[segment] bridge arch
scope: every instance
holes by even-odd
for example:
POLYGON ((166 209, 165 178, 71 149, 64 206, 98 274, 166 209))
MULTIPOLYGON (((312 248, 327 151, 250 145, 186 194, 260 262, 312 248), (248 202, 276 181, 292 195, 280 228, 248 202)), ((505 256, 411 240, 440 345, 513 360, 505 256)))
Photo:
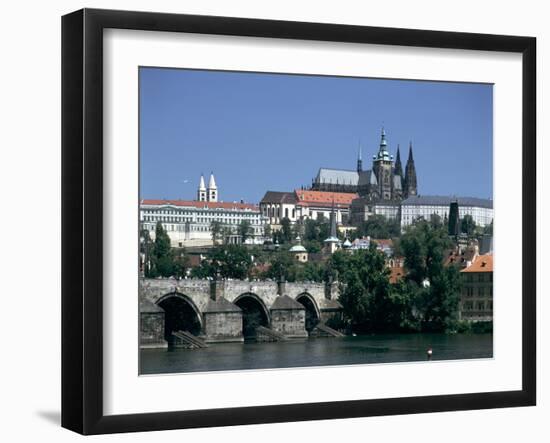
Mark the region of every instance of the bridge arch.
POLYGON ((165 327, 164 336, 168 343, 172 343, 174 339, 171 332, 182 330, 190 333, 196 336, 201 335, 204 331, 202 314, 199 309, 190 297, 184 294, 177 292, 171 292, 160 297, 155 303, 165 311, 165 327))
POLYGON ((251 292, 247 292, 239 295, 233 302, 233 303, 243 310, 243 335, 245 339, 253 339, 256 335, 256 328, 259 326, 269 327, 271 322, 269 310, 262 299, 256 294, 251 292))
POLYGON ((302 292, 296 297, 296 301, 303 305, 305 309, 306 318, 305 325, 306 330, 309 332, 320 322, 321 317, 320 310, 314 297, 310 293, 306 292, 302 292))

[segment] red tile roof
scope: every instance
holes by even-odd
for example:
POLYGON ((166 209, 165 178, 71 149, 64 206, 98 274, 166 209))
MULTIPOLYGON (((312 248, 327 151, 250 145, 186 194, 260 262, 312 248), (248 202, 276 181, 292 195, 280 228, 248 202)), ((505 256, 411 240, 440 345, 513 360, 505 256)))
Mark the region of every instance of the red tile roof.
POLYGON ((335 192, 316 191, 306 190, 295 190, 298 200, 298 204, 308 206, 332 206, 333 202, 336 207, 349 206, 351 205, 352 200, 358 198, 358 194, 335 192))
POLYGON ((493 272, 493 254, 487 254, 485 255, 479 255, 471 265, 465 269, 462 270, 463 273, 474 272, 478 273, 481 272, 493 272))
POLYGON ((190 207, 200 209, 206 208, 211 209, 226 209, 230 210, 233 209, 244 210, 259 211, 259 207, 257 205, 246 203, 220 202, 206 202, 182 200, 167 200, 145 199, 141 201, 141 205, 154 206, 167 206, 190 207))
POLYGON ((394 267, 390 267, 390 274, 389 279, 390 283, 394 284, 396 283, 405 276, 405 270, 403 266, 392 266, 394 267))

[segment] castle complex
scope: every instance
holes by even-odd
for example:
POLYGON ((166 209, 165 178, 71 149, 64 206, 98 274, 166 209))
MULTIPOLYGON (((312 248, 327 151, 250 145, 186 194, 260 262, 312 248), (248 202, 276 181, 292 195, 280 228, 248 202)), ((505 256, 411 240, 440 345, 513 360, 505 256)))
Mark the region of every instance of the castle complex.
POLYGON ((360 197, 372 202, 379 201, 400 201, 411 196, 417 195, 417 180, 412 148, 412 144, 410 142, 408 158, 404 173, 402 166, 399 146, 398 146, 395 160, 388 150, 385 130, 382 128, 380 144, 377 154, 373 156, 372 168, 368 170, 363 170, 361 146, 359 150, 356 171, 335 169, 321 168, 312 182, 311 190, 350 193, 357 193, 360 197))
POLYGON ((395 157, 390 153, 384 128, 382 127, 378 152, 373 156, 371 168, 363 171, 362 150, 359 146, 356 170, 320 168, 309 189, 302 188, 289 191, 267 191, 259 204, 240 202, 225 202, 219 199, 219 190, 212 172, 206 187, 204 176, 200 177, 196 200, 142 200, 140 204, 140 219, 142 227, 153 234, 157 222, 161 222, 171 239, 173 246, 208 246, 213 244, 212 228, 215 222, 223 228, 224 242, 240 243, 239 227, 244 221, 249 227, 248 243, 262 244, 265 239, 266 225, 272 230, 280 230, 283 219, 287 219, 293 224, 309 219, 318 220, 334 218, 336 224, 347 227, 360 225, 374 215, 382 215, 389 219, 399 219, 402 228, 421 218, 429 219, 433 213, 443 218, 448 217, 451 201, 458 204, 461 218, 469 214, 478 226, 485 226, 491 223, 493 218, 493 200, 468 197, 419 195, 412 143, 409 146, 407 162, 403 170, 399 145, 395 157))

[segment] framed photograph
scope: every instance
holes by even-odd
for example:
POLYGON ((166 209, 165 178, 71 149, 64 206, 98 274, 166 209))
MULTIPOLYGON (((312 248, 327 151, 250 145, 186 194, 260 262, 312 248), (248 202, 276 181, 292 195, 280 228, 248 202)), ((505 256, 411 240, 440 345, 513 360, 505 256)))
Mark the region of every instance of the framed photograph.
POLYGON ((62 426, 83 434, 94 434, 522 406, 536 404, 536 145, 536 38, 237 18, 84 9, 62 17, 62 254, 62 426))

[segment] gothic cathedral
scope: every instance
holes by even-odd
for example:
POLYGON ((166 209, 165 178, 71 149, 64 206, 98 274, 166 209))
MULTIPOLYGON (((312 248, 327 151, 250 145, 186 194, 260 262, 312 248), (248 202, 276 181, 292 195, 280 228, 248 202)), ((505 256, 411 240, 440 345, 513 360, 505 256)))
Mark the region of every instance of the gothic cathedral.
POLYGON ((372 169, 363 171, 361 147, 359 152, 356 171, 321 168, 312 184, 312 189, 321 191, 358 193, 361 198, 372 202, 387 201, 400 201, 409 197, 417 195, 417 180, 412 147, 410 142, 408 158, 404 172, 401 163, 399 144, 398 146, 395 160, 388 150, 385 130, 382 127, 380 144, 377 154, 373 156, 372 169))

